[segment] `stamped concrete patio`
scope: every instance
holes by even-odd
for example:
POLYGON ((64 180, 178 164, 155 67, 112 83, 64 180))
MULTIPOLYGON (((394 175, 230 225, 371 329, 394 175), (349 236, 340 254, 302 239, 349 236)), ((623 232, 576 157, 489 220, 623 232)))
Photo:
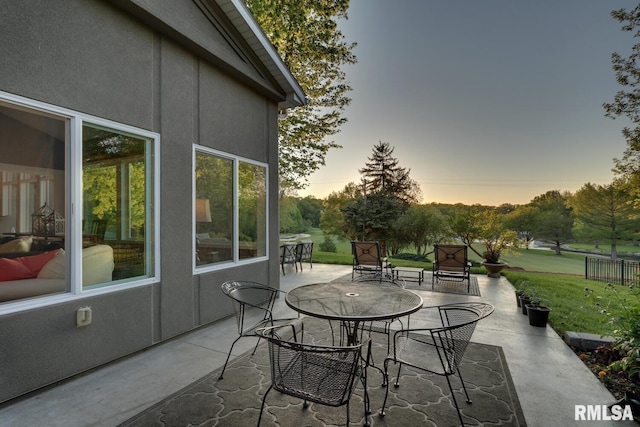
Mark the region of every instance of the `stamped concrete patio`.
MULTIPOLYGON (((223 364, 228 350, 236 335, 235 319, 229 318, 197 330, 115 363, 9 403, 0 407, 0 426, 24 427, 41 426, 115 426, 219 367, 223 364)), ((551 328, 537 328, 529 325, 527 317, 520 314, 516 306, 513 288, 505 278, 495 279, 477 275, 481 296, 472 296, 430 292, 430 278, 419 291, 427 306, 469 300, 488 302, 495 306, 495 313, 478 324, 472 340, 479 343, 502 346, 526 421, 529 427, 602 425, 637 426, 634 421, 575 421, 575 405, 600 405, 612 403, 614 399, 608 391, 551 328)), ((315 264, 312 269, 306 268, 303 272, 287 271, 286 276, 281 276, 282 289, 286 291, 304 284, 334 280, 350 273, 351 267, 315 264)), ((254 339, 242 339, 234 349, 234 355, 241 355, 255 344, 254 339)), ((283 300, 278 300, 278 316, 291 315, 283 300)))

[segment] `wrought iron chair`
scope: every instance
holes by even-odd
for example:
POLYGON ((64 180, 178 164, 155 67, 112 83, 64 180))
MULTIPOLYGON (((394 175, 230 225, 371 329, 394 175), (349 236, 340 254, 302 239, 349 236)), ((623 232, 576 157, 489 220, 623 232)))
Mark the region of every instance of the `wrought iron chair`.
POLYGON ((289 264, 293 263, 296 267, 296 272, 297 269, 296 245, 292 244, 285 244, 280 246, 280 262, 283 275, 286 275, 285 270, 285 264, 289 264))
POLYGON ((312 262, 313 242, 301 242, 296 245, 295 254, 296 252, 296 261, 300 264, 300 268, 302 272, 302 261, 309 261, 310 265, 310 268, 312 268, 312 262))
POLYGON ((298 340, 295 326, 286 325, 263 328, 258 331, 268 342, 271 372, 271 384, 263 397, 258 424, 260 424, 268 393, 273 389, 287 395, 303 399, 305 408, 311 402, 337 407, 346 405, 347 420, 345 425, 349 425, 349 404, 357 378, 362 378, 365 394, 365 419, 369 412, 369 401, 366 392, 366 370, 363 366, 362 350, 370 345, 370 341, 350 346, 331 346, 306 343, 298 340), (290 334, 289 327, 293 328, 292 339, 285 339, 279 334, 283 329, 286 334, 290 334))
POLYGON ((224 294, 232 300, 237 322, 238 333, 239 335, 232 344, 219 378, 222 379, 231 355, 233 348, 238 340, 244 337, 259 337, 258 341, 255 346, 252 354, 254 354, 260 341, 260 336, 256 331, 256 329, 268 326, 272 326, 277 322, 290 322, 296 318, 280 319, 274 319, 273 314, 273 308, 279 293, 285 293, 278 290, 262 284, 248 281, 226 281, 221 287, 224 294))
POLYGON ((384 362, 386 392, 380 416, 385 416, 384 409, 387 401, 389 385, 388 363, 392 361, 399 365, 394 387, 399 387, 400 370, 404 364, 417 369, 445 377, 462 426, 465 426, 462 417, 449 377, 457 373, 460 378, 466 398, 467 404, 471 402, 459 369, 459 365, 478 321, 490 315, 495 308, 490 304, 469 302, 470 303, 459 303, 423 308, 419 313, 428 313, 438 320, 438 326, 429 328, 406 329, 397 331, 394 335, 393 350, 384 362))
POLYGON ((352 273, 352 281, 356 272, 362 275, 364 273, 371 273, 380 278, 383 278, 383 270, 387 268, 386 258, 382 256, 379 242, 375 241, 352 241, 353 266, 352 273))
POLYGON ((466 245, 444 245, 436 244, 434 248, 435 257, 432 269, 432 290, 433 290, 435 282, 441 278, 445 278, 451 280, 457 280, 461 282, 467 281, 467 292, 470 292, 470 280, 471 264, 468 259, 466 245))

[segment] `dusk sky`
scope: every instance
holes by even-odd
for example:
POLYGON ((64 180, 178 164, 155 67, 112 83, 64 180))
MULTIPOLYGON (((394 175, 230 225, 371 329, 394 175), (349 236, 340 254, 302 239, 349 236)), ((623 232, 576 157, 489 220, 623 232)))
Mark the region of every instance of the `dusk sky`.
POLYGON ((349 95, 353 101, 346 111, 348 122, 332 139, 344 148, 330 151, 326 158, 326 166, 309 177, 310 185, 298 195, 323 198, 333 191, 339 191, 349 182, 360 182, 360 172, 378 141, 389 142, 401 166, 412 170, 410 175, 421 187, 424 203, 432 202, 498 205, 504 203, 522 204, 549 190, 574 191, 586 183, 607 184, 612 181, 613 157, 621 157, 626 147, 621 131, 627 120, 605 118, 602 103, 611 101, 618 90, 611 64, 611 52, 627 55, 634 41, 609 14, 614 9, 632 9, 639 3, 628 0, 449 0, 351 0, 348 20, 340 20, 339 25, 347 41, 359 43, 354 51, 359 63, 345 68, 352 90, 349 95))

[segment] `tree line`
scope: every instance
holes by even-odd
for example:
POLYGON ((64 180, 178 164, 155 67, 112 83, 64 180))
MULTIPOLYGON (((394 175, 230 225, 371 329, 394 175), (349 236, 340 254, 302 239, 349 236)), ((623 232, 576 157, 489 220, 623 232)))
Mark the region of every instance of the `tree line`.
POLYGON ((342 190, 334 192, 324 199, 284 197, 281 202, 281 232, 301 232, 311 227, 320 227, 327 241, 335 237, 353 240, 378 240, 390 256, 409 250, 421 255, 427 255, 433 244, 458 241, 466 244, 481 257, 500 256, 500 251, 518 246, 528 248, 533 239, 545 241, 552 244, 557 254, 561 254, 561 245, 572 242, 591 242, 611 245, 611 258, 617 258, 617 244, 637 240, 640 229, 640 219, 636 213, 633 183, 621 177, 606 185, 587 183, 574 193, 557 190, 550 190, 521 205, 506 204, 495 206, 429 203, 419 204, 420 188, 410 177, 410 170, 400 166, 389 143, 381 142, 374 146, 372 154, 360 172, 361 182, 347 184, 342 190), (487 251, 481 252, 470 245, 475 242, 483 242, 487 251), (486 254, 494 249, 497 254, 486 254))

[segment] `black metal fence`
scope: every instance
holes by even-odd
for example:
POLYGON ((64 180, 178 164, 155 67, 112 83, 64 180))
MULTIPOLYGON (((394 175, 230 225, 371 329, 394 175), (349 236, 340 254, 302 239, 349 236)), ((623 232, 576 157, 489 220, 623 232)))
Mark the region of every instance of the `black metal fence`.
POLYGON ((600 258, 585 257, 585 279, 594 280, 613 284, 624 285, 637 284, 640 280, 640 262, 631 260, 600 258))

